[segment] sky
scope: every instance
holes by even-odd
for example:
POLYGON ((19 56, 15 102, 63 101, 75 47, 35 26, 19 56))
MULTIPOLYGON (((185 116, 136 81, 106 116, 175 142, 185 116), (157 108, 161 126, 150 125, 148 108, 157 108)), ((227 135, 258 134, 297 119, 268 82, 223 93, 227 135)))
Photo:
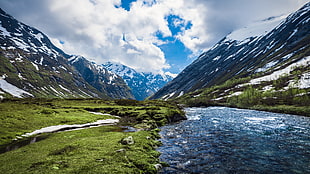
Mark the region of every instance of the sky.
POLYGON ((257 21, 273 16, 277 16, 294 12, 310 0, 1 0, 0 5, 2 9, 22 22, 38 29, 47 35, 56 46, 60 48, 68 54, 81 55, 98 64, 102 64, 108 61, 124 64, 141 72, 150 72, 159 73, 168 72, 176 74, 180 72, 203 52, 210 48, 229 33, 257 21))

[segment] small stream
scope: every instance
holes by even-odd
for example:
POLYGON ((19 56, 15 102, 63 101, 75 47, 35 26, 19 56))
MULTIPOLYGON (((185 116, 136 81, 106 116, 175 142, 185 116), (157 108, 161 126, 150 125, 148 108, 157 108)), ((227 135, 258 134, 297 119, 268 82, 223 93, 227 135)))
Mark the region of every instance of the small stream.
POLYGON ((188 119, 179 123, 162 127, 161 133, 163 145, 157 149, 162 153, 160 160, 167 162, 170 166, 163 169, 160 173, 218 173, 222 174, 239 173, 271 174, 276 173, 285 173, 289 174, 296 173, 310 173, 310 118, 307 117, 258 111, 221 107, 211 107, 207 108, 187 108, 186 111, 188 119))
POLYGON ((15 150, 21 147, 37 142, 45 139, 49 137, 48 133, 43 135, 38 135, 34 137, 28 137, 20 140, 16 140, 9 144, 1 146, 0 149, 0 154, 3 153, 10 151, 15 150))

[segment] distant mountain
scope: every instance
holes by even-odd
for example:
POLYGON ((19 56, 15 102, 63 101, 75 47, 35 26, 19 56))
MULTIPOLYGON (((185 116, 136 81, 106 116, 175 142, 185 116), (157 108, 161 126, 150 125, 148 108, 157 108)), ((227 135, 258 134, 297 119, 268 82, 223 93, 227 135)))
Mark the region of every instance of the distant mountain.
POLYGON ((310 72, 309 68, 310 56, 310 2, 299 10, 285 18, 285 16, 273 17, 269 18, 233 32, 221 40, 212 48, 198 57, 194 62, 187 67, 173 80, 161 89, 150 98, 155 99, 157 98, 168 99, 179 97, 185 94, 191 93, 192 98, 208 94, 210 99, 218 99, 232 94, 237 95, 242 94, 247 86, 254 85, 257 89, 282 90, 286 90, 293 87, 307 89, 310 87, 310 72), (212 91, 211 87, 234 81, 232 79, 244 79, 238 83, 244 84, 232 83, 237 86, 231 86, 219 91, 212 91), (209 92, 204 91, 201 89, 209 89, 209 92), (283 82, 276 82, 282 79, 283 82), (286 79, 281 78, 286 75, 286 79))
POLYGON ((55 97, 68 98, 85 97, 108 98, 132 98, 132 95, 125 83, 120 77, 106 70, 102 67, 98 69, 94 64, 92 68, 88 68, 91 63, 85 59, 82 63, 74 62, 72 56, 68 55, 52 44, 48 37, 43 33, 36 29, 18 21, 0 9, 0 94, 0 98, 19 97, 55 97), (86 76, 83 70, 87 71, 86 76), (69 57, 71 62, 68 61, 69 57), (84 65, 87 67, 82 67, 84 65))
POLYGON ((114 98, 122 98, 133 99, 136 98, 132 95, 131 90, 127 85, 122 78, 115 73, 108 70, 101 65, 97 65, 96 63, 88 61, 87 59, 81 56, 73 56, 69 58, 69 60, 70 64, 74 66, 80 73, 85 80, 92 86, 101 92, 107 94, 109 97, 114 98))
POLYGON ((132 90, 133 95, 134 95, 137 100, 143 100, 148 97, 152 95, 167 83, 173 79, 172 75, 166 74, 158 74, 139 72, 127 66, 121 64, 109 62, 106 63, 102 65, 104 66, 104 67, 113 72, 117 74, 123 78, 127 84, 132 90))

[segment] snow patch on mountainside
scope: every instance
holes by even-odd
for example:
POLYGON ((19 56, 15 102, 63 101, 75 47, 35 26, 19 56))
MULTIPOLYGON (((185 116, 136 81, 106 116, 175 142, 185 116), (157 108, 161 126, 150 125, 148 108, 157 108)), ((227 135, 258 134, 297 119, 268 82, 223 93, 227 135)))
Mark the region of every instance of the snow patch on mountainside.
MULTIPOLYGON (((9 36, 9 37, 11 36, 10 32, 7 31, 6 28, 4 28, 4 27, 0 26, 0 34, 4 36, 9 36)), ((0 21, 1 22, 1 21, 0 21)), ((1 23, 0 24, 1 24, 1 23)))
POLYGON ((33 35, 36 39, 42 43, 41 39, 43 39, 45 37, 40 33, 36 34, 33 34, 33 35))
POLYGON ((31 62, 33 66, 34 66, 37 71, 39 71, 39 69, 38 65, 32 62, 31 62))
POLYGON ((302 76, 300 80, 299 80, 297 84, 299 88, 303 89, 310 88, 310 72, 309 72, 302 74, 302 76))
POLYGON ((290 74, 291 71, 295 68, 301 66, 309 66, 310 64, 310 56, 309 56, 307 57, 306 57, 297 62, 290 65, 283 69, 273 72, 272 74, 257 78, 250 81, 250 84, 259 84, 264 81, 269 81, 276 80, 282 76, 286 74, 290 74))
POLYGON ((268 33, 283 21, 284 21, 287 16, 288 15, 283 15, 281 16, 275 17, 271 17, 267 19, 257 22, 254 23, 246 27, 234 31, 226 37, 226 41, 233 40, 248 42, 249 40, 246 39, 253 37, 262 36, 268 33))
POLYGON ((62 89, 70 93, 73 93, 68 89, 59 84, 58 86, 62 89))
POLYGON ((72 64, 73 64, 78 61, 78 60, 84 58, 81 56, 72 56, 67 60, 72 64))
POLYGON ((169 94, 168 94, 162 97, 163 100, 166 101, 175 95, 176 92, 174 92, 169 94))
POLYGON ((4 74, 1 78, 0 76, 0 88, 4 91, 10 94, 15 97, 21 98, 25 95, 28 95, 33 97, 33 95, 29 93, 28 92, 21 89, 7 82, 5 79, 6 76, 4 74))
POLYGON ((260 68, 259 68, 254 72, 263 72, 276 65, 279 61, 277 60, 270 62, 265 65, 264 67, 260 68))

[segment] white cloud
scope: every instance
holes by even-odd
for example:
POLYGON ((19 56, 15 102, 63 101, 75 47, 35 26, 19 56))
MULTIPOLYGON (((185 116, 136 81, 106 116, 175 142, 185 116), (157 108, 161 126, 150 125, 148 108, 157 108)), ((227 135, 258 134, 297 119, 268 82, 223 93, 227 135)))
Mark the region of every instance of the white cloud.
POLYGON ((250 0, 220 0, 222 1, 214 0, 188 0, 184 2, 184 8, 177 10, 177 13, 186 20, 192 22, 192 28, 181 33, 178 37, 185 45, 187 47, 193 51, 195 55, 200 53, 213 46, 217 42, 229 33, 239 28, 246 26, 255 21, 264 19, 271 16, 277 16, 293 12, 309 1, 310 0, 250 0))
POLYGON ((92 3, 82 0, 66 1, 58 0, 49 5, 53 14, 60 16, 64 16, 60 22, 60 26, 66 26, 70 32, 66 33, 65 42, 62 46, 66 52, 77 54, 81 54, 89 58, 94 60, 98 63, 103 63, 108 60, 118 61, 141 71, 147 71, 158 72, 165 68, 169 68, 166 62, 164 54, 155 44, 160 42, 155 38, 154 33, 159 30, 166 36, 171 36, 171 33, 164 18, 168 13, 169 9, 162 7, 162 4, 146 5, 139 1, 133 3, 131 11, 127 11, 121 8, 114 8, 119 3, 113 3, 113 1, 96 1, 92 3), (123 40, 123 35, 126 40, 123 40))
POLYGON ((195 55, 210 47, 227 34, 237 28, 239 28, 253 21, 275 15, 291 12, 297 9, 310 0, 255 0, 250 1, 246 0, 172 0, 138 0, 132 3, 130 11, 115 6, 121 6, 121 0, 28 0, 26 4, 23 0, 1 0, 0 5, 5 10, 17 18, 30 25, 38 28, 49 36, 55 44, 69 54, 79 54, 99 63, 103 63, 108 60, 119 62, 142 71, 161 72, 163 69, 171 67, 167 63, 164 53, 157 45, 166 43, 157 38, 155 33, 160 32, 165 37, 172 36, 172 32, 169 29, 166 17, 171 14, 177 15, 184 20, 173 20, 175 26, 179 26, 190 22, 192 25, 190 29, 182 28, 176 38, 183 42, 185 46, 191 50, 195 55))

